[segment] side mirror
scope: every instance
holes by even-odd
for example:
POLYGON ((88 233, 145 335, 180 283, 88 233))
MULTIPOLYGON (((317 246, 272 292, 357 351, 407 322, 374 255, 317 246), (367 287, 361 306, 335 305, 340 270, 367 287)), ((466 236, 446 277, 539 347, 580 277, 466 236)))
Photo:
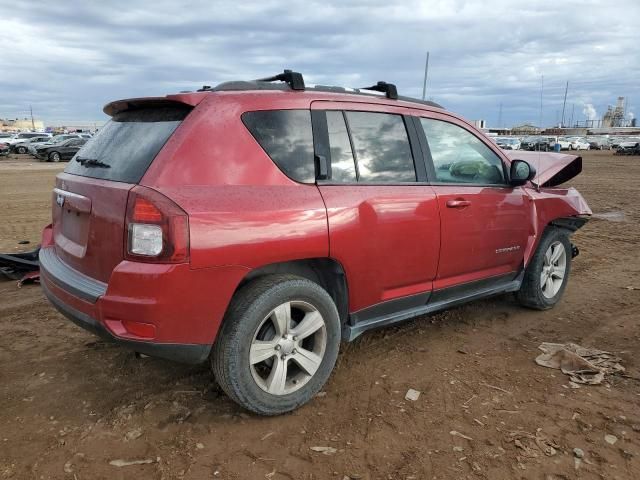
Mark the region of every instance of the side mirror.
POLYGON ((535 178, 536 172, 535 168, 525 161, 516 159, 511 162, 510 171, 510 185, 514 186, 518 186, 523 185, 527 182, 535 178))

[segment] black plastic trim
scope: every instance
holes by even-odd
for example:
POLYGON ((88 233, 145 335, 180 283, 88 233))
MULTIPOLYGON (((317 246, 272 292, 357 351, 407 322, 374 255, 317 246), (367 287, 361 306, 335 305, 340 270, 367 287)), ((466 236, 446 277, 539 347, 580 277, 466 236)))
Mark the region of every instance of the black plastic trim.
POLYGON ((589 216, 574 216, 570 217, 566 217, 558 218, 552 221, 551 225, 566 229, 574 232, 583 227, 589 220, 589 216))
POLYGON ((316 173, 316 180, 326 180, 331 178, 331 159, 326 112, 322 110, 311 110, 311 118, 314 149, 314 158, 316 173), (323 172, 323 165, 327 169, 323 172))
POLYGON ((64 303, 48 289, 45 281, 41 282, 43 292, 47 298, 56 309, 75 324, 106 340, 111 341, 137 352, 152 356, 189 364, 200 364, 208 359, 211 349, 211 345, 205 344, 187 344, 161 343, 134 341, 113 336, 104 326, 93 318, 64 303))
POLYGON ((437 177, 428 142, 423 128, 420 122, 420 117, 415 116, 411 116, 419 143, 422 151, 422 160, 425 164, 425 168, 428 180, 432 183, 436 181, 437 177))
POLYGON ((342 337, 344 341, 352 341, 366 331, 390 325, 422 315, 436 312, 475 300, 500 294, 519 290, 524 276, 524 270, 519 271, 463 284, 448 288, 387 301, 351 314, 348 322, 343 326, 342 337))
POLYGON ((428 303, 432 292, 424 292, 417 294, 379 303, 353 313, 349 317, 349 324, 354 326, 371 320, 394 316, 399 312, 425 307, 428 303))
POLYGON ((416 129, 415 123, 410 115, 403 115, 403 118, 409 141, 414 163, 414 168, 418 182, 427 182, 428 178, 425 164, 424 153, 421 146, 416 129))
POLYGON ((95 303, 99 297, 105 294, 107 289, 107 284, 94 279, 83 274, 70 267, 59 258, 55 251, 55 247, 49 247, 47 248, 42 248, 39 253, 39 260, 41 273, 43 273, 55 283, 65 290, 74 295, 90 302, 95 303))
POLYGON ((384 93, 386 97, 393 100, 397 100, 398 96, 397 89, 395 85, 384 81, 378 81, 375 85, 368 87, 364 87, 360 89, 376 91, 384 93))

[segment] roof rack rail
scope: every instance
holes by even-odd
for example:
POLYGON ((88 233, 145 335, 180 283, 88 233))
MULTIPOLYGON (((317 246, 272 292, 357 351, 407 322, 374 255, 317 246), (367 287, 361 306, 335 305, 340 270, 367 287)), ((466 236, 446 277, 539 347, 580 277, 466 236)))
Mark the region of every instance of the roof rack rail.
POLYGON ((280 81, 284 82, 288 84, 292 90, 305 90, 305 86, 304 79, 301 73, 285 69, 283 73, 274 76, 258 79, 255 81, 262 82, 269 82, 280 81))
POLYGON ((385 94, 387 98, 397 100, 398 96, 396 85, 382 81, 378 81, 377 84, 370 87, 363 87, 362 90, 369 90, 381 92, 385 94))

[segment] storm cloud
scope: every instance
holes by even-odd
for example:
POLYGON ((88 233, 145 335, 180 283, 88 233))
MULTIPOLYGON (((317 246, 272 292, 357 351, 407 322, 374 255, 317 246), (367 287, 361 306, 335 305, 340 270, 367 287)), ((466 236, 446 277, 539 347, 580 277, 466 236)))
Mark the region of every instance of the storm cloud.
POLYGON ((575 104, 575 119, 602 112, 621 95, 630 98, 629 110, 640 97, 639 78, 640 3, 636 0, 607 1, 390 1, 302 1, 188 2, 135 0, 99 2, 74 1, 44 2, 0 0, 2 48, 0 52, 0 117, 24 117, 32 104, 35 115, 48 121, 92 121, 105 119, 101 106, 112 99, 140 96, 161 95, 234 79, 249 79, 275 74, 287 67, 302 72, 307 83, 358 87, 384 80, 395 83, 402 94, 420 97, 426 50, 431 52, 427 96, 470 119, 484 119, 495 126, 502 105, 501 123, 508 125, 524 122, 540 123, 540 86, 544 75, 542 123, 548 125, 555 123, 561 113, 565 82, 569 81, 566 119, 575 104))

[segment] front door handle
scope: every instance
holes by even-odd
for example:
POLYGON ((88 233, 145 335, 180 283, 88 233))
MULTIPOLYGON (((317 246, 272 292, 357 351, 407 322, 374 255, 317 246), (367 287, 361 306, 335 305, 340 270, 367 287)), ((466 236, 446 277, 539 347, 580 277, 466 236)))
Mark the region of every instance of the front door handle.
POLYGON ((445 205, 449 208, 457 208, 459 209, 467 207, 471 205, 471 202, 467 200, 461 199, 457 199, 453 200, 448 200, 445 205))

